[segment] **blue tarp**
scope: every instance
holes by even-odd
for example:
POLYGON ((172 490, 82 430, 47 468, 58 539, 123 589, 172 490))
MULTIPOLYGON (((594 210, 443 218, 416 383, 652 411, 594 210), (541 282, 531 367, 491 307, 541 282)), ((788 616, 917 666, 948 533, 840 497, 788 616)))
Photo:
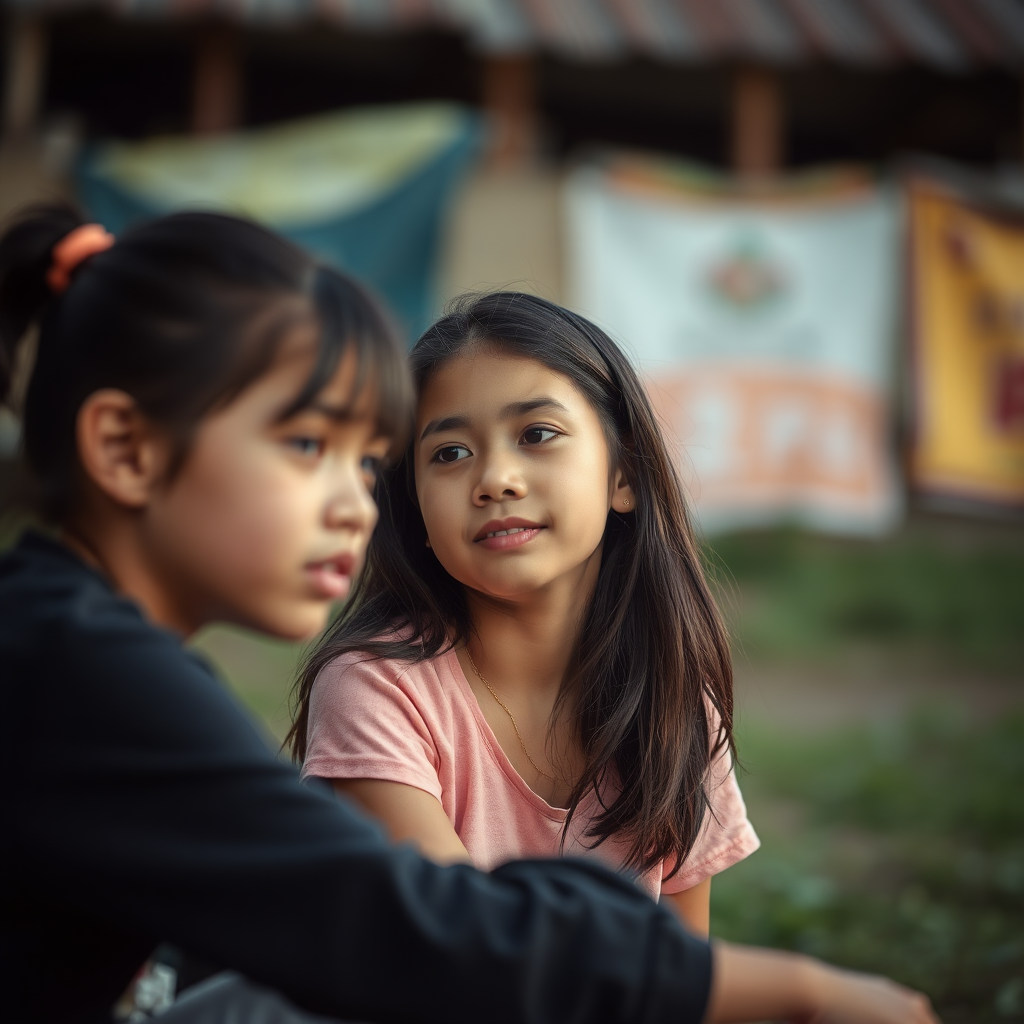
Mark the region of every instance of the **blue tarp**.
POLYGON ((437 103, 347 111, 220 139, 158 139, 140 143, 106 143, 91 148, 80 163, 76 177, 80 199, 90 216, 116 234, 132 223, 178 209, 218 209, 251 216, 362 279, 382 295, 414 339, 436 312, 436 264, 443 220, 453 191, 478 149, 481 133, 478 118, 462 108, 437 103))

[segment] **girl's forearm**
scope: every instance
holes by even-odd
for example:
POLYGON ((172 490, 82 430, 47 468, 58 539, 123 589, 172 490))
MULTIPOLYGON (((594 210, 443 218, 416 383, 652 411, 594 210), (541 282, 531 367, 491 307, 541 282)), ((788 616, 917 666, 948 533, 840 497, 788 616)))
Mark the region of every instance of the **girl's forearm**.
POLYGON ((704 1024, 737 1024, 754 1021, 777 1020, 818 1024, 938 1024, 926 997, 883 978, 837 969, 812 958, 792 953, 739 946, 718 942, 714 946, 714 966, 711 995, 704 1024))
POLYGON ((705 1024, 729 1024, 770 1019, 792 1020, 809 1014, 813 999, 811 992, 812 961, 803 956, 770 950, 756 949, 715 941, 712 987, 705 1024))

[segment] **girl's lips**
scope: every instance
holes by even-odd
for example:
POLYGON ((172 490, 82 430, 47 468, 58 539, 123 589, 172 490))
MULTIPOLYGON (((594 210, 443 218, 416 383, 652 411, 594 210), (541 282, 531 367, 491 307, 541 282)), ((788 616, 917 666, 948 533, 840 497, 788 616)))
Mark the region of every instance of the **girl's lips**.
POLYGON ((320 598, 328 600, 342 600, 347 596, 350 589, 354 560, 351 556, 342 556, 322 562, 306 564, 305 571, 312 588, 320 598))
POLYGON ((541 533, 544 527, 513 527, 496 535, 487 536, 475 542, 480 546, 489 550, 500 551, 518 548, 528 543, 541 533))

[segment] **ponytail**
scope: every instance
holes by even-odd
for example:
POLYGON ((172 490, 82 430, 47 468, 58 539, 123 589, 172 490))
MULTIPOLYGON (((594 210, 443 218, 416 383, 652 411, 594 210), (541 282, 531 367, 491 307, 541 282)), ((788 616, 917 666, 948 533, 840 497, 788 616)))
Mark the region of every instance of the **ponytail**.
POLYGON ((18 351, 32 323, 36 322, 53 296, 46 282, 46 275, 52 260, 53 249, 67 234, 83 223, 82 218, 71 206, 62 204, 29 208, 0 239, 0 404, 10 402, 18 351))

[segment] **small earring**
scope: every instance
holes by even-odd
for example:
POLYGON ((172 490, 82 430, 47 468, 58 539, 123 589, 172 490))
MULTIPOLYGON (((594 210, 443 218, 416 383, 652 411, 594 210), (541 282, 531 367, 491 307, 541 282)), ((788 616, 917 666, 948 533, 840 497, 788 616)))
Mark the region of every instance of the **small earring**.
POLYGON ((628 498, 624 498, 623 501, 624 506, 629 506, 630 502, 628 498))

